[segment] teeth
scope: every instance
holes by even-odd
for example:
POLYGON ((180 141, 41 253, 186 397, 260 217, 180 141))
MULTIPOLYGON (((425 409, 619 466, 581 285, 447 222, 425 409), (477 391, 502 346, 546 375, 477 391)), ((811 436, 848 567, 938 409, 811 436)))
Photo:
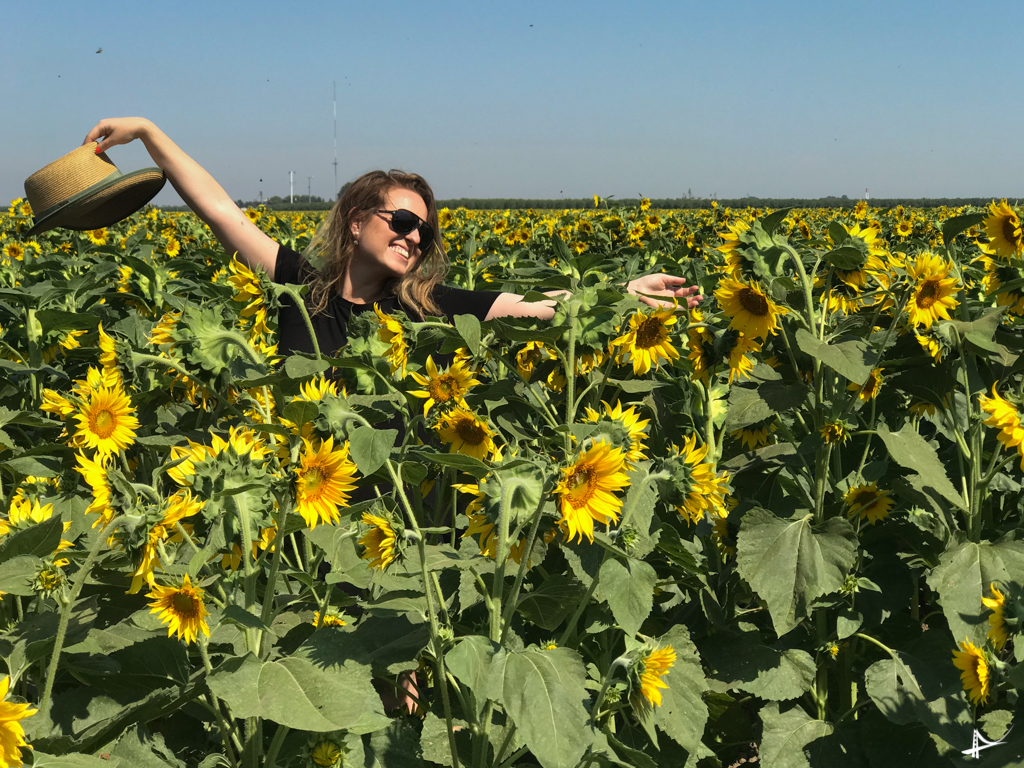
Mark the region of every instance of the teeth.
POLYGON ((395 250, 403 256, 404 258, 408 258, 409 254, 408 251, 400 246, 394 246, 394 245, 390 247, 395 250))

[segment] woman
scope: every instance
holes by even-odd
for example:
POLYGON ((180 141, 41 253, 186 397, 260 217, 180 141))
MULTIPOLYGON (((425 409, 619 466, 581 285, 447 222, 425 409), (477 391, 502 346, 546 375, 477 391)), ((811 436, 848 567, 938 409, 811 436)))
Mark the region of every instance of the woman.
MULTIPOLYGON (((261 266, 274 282, 312 284, 307 297, 320 350, 330 354, 345 343, 348 320, 352 313, 371 310, 376 302, 385 313, 400 308, 412 316, 474 314, 482 321, 500 317, 532 317, 549 320, 554 314, 554 301, 524 302, 519 294, 467 291, 442 285, 447 269, 433 193, 425 180, 415 174, 371 172, 354 181, 338 201, 308 250, 323 257, 323 267, 318 274, 298 253, 278 244, 251 222, 216 181, 150 121, 142 118, 103 119, 88 134, 82 144, 97 141, 97 153, 139 138, 186 204, 208 225, 227 253, 235 253, 251 267, 261 266)), ((652 307, 671 306, 673 298, 695 306, 702 299, 696 287, 685 287, 685 278, 657 273, 630 281, 627 290, 652 307)), ((314 349, 298 309, 286 302, 279 316, 279 351, 283 354, 314 349)))
MULTIPOLYGON (((555 302, 523 302, 519 294, 470 291, 442 285, 447 269, 433 193, 424 179, 416 174, 376 171, 365 174, 349 185, 306 251, 323 258, 323 268, 317 273, 301 255, 271 239, 247 217, 213 178, 151 122, 142 118, 117 118, 100 121, 88 134, 82 144, 98 141, 97 153, 139 138, 184 201, 209 226, 227 253, 236 253, 251 267, 261 267, 278 283, 309 283, 312 289, 306 297, 320 350, 332 354, 346 342, 348 321, 352 314, 371 310, 375 304, 388 313, 400 308, 412 316, 472 314, 484 321, 499 317, 552 318, 555 302)), ((651 306, 672 306, 671 299, 686 300, 691 308, 701 300, 697 287, 685 287, 685 278, 658 274, 631 280, 627 290, 651 306)), ((279 353, 313 350, 307 327, 297 308, 285 297, 279 316, 279 353)), ((405 672, 398 684, 414 696, 385 697, 385 702, 414 712, 417 687, 411 675, 405 672)))

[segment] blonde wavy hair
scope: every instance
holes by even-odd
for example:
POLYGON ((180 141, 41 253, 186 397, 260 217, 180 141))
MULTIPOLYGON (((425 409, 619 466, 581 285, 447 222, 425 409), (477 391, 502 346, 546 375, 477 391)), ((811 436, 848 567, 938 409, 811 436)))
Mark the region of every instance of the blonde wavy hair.
POLYGON ((386 283, 380 299, 390 295, 396 296, 404 308, 423 316, 441 314, 432 297, 433 291, 445 278, 449 265, 443 245, 434 195, 428 183, 420 175, 394 170, 387 171, 375 170, 360 176, 347 187, 304 251, 303 256, 308 264, 319 266, 310 279, 310 306, 313 314, 325 313, 332 295, 339 292, 357 244, 350 227, 353 221, 363 222, 383 205, 385 197, 393 189, 404 189, 417 193, 425 202, 428 213, 426 219, 436 233, 432 244, 420 244, 420 253, 413 267, 402 276, 386 283))

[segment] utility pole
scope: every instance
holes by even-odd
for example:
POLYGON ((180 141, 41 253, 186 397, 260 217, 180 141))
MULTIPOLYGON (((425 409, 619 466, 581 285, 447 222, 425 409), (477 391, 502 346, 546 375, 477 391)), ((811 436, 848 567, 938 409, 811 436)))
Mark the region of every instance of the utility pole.
POLYGON ((311 182, 312 176, 307 176, 308 185, 307 186, 307 202, 311 202, 311 182))
POLYGON ((289 171, 290 181, 290 203, 294 202, 293 201, 294 185, 294 171, 289 171))
POLYGON ((336 196, 339 190, 338 183, 338 175, 337 170, 338 166, 337 155, 337 111, 336 88, 336 81, 334 81, 334 99, 333 103, 334 115, 334 159, 333 163, 334 169, 334 190, 336 196))

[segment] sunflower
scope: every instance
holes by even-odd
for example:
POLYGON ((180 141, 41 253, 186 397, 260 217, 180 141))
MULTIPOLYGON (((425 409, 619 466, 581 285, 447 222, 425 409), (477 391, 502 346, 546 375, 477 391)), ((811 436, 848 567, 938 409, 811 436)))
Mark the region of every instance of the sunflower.
POLYGON ((427 377, 414 371, 410 375, 424 389, 409 392, 414 396, 427 399, 423 407, 425 416, 433 405, 445 405, 449 403, 465 407, 465 395, 471 387, 480 383, 474 376, 473 372, 466 369, 460 362, 455 362, 444 372, 439 372, 431 356, 428 356, 426 363, 427 377))
POLYGON ((107 231, 104 227, 99 229, 85 231, 86 236, 91 243, 95 245, 106 245, 108 240, 107 231))
POLYGON ((38 709, 33 709, 28 703, 22 704, 5 701, 9 691, 10 677, 6 676, 0 684, 0 766, 13 768, 22 765, 21 747, 31 747, 26 743, 24 730, 20 721, 37 713, 38 709))
POLYGON ((639 461, 643 461, 646 457, 643 451, 647 446, 642 442, 647 436, 646 429, 650 423, 650 419, 641 419, 634 405, 624 410, 620 401, 613 407, 606 402, 602 401, 605 413, 603 414, 589 407, 585 409, 586 415, 583 420, 590 423, 611 422, 616 423, 625 429, 628 434, 630 444, 625 459, 627 469, 632 469, 634 464, 639 461))
POLYGON ((731 438, 738 439, 747 450, 754 450, 768 444, 770 435, 778 429, 776 420, 774 416, 729 433, 731 438))
POLYGON ((98 327, 99 347, 101 351, 99 361, 103 369, 104 374, 108 374, 113 371, 117 371, 117 355, 116 351, 115 340, 106 333, 100 323, 98 327))
POLYGON ((301 458, 301 465, 297 472, 296 491, 297 510, 312 530, 319 522, 337 524, 340 519, 338 507, 347 503, 351 491, 355 489, 356 466, 349 458, 349 448, 347 442, 336 451, 333 445, 334 437, 330 436, 315 449, 309 439, 303 439, 305 449, 301 458))
POLYGON ((333 768, 344 760, 344 753, 340 745, 335 741, 328 739, 323 739, 316 744, 310 751, 310 758, 314 765, 323 768, 333 768))
POLYGON ((1009 260, 1015 256, 1020 257, 1024 252, 1024 230, 1018 215, 1003 198, 999 203, 992 202, 989 207, 989 215, 984 221, 983 225, 990 242, 987 250, 1002 258, 1009 260))
POLYGON ((363 523, 370 527, 367 533, 359 540, 359 544, 365 548, 362 558, 370 561, 369 567, 380 570, 385 569, 396 557, 396 533, 389 521, 385 518, 364 512, 361 519, 363 523))
POLYGON ((984 704, 989 696, 990 682, 990 673, 988 661, 984 651, 966 639, 960 643, 960 650, 953 651, 953 662, 956 667, 961 670, 961 678, 963 686, 971 701, 976 704, 984 704))
POLYGON ((11 241, 6 244, 3 249, 3 255, 9 259, 19 261, 23 260, 25 251, 24 247, 19 243, 11 241))
POLYGON ((128 448, 134 442, 139 422, 135 415, 135 411, 122 387, 119 383, 112 387, 102 386, 92 392, 75 417, 79 423, 76 436, 85 446, 96 451, 100 458, 128 448))
POLYGON ((847 386, 847 390, 852 391, 856 391, 860 400, 867 402, 876 397, 881 387, 883 381, 882 372, 885 368, 875 368, 871 370, 868 378, 862 386, 852 382, 847 386))
POLYGON ((945 348, 936 337, 919 334, 915 334, 915 338, 924 351, 937 363, 943 360, 945 353, 945 348))
POLYGON ((982 597, 982 604, 993 612, 988 618, 989 629, 986 637, 991 640, 994 648, 997 652, 1001 651, 1009 637, 1004 620, 1005 597, 994 582, 990 584, 991 598, 982 597))
POLYGON ((81 453, 77 453, 76 458, 77 464, 76 471, 82 475, 85 481, 91 488, 93 499, 85 511, 89 513, 95 513, 99 515, 92 527, 104 527, 114 518, 114 512, 111 506, 112 487, 108 478, 107 470, 101 459, 91 460, 81 453))
MULTIPOLYGON (((292 401, 320 402, 328 395, 335 396, 339 395, 336 382, 321 375, 300 385, 300 393, 292 401)), ((345 391, 343 386, 342 395, 345 391)))
POLYGON ((148 595, 152 600, 150 604, 150 613, 157 613, 162 621, 168 625, 168 638, 173 634, 189 643, 195 642, 200 631, 209 638, 210 634, 205 617, 209 615, 203 603, 204 592, 200 587, 192 585, 189 575, 185 573, 181 587, 168 587, 152 584, 148 595))
POLYGON ((765 338, 779 330, 779 317, 787 313, 788 309, 774 303, 755 281, 748 283, 726 277, 719 284, 715 296, 724 313, 731 318, 729 327, 737 330, 745 336, 751 338, 765 338))
POLYGON ((264 335, 269 332, 266 322, 268 308, 264 296, 260 276, 239 260, 236 253, 229 264, 230 276, 227 281, 235 290, 233 301, 246 304, 239 313, 241 318, 251 319, 252 325, 250 332, 254 335, 264 335))
POLYGON ((992 389, 993 397, 989 398, 984 395, 979 396, 980 408, 989 415, 983 420, 983 424, 1000 429, 997 439, 1007 450, 1016 450, 1022 455, 1022 465, 1024 465, 1024 428, 1017 408, 999 395, 994 384, 992 389))
POLYGON ((662 689, 668 689, 668 684, 662 679, 667 675, 677 658, 676 652, 672 646, 668 645, 654 650, 644 656, 640 661, 638 668, 640 691, 643 701, 638 696, 635 700, 647 708, 651 708, 662 705, 662 689))
POLYGON ((524 380, 529 382, 536 366, 543 362, 545 358, 552 358, 557 357, 552 353, 546 349, 543 342, 531 341, 526 343, 524 347, 516 353, 516 360, 517 370, 524 380))
POLYGON ((317 611, 314 615, 312 622, 314 627, 326 626, 346 626, 347 624, 339 610, 333 607, 329 607, 321 620, 321 612, 317 611))
POLYGON ((872 525, 888 516, 894 503, 888 490, 879 490, 875 482, 866 485, 854 486, 843 497, 847 507, 847 515, 850 519, 857 517, 868 520, 872 525))
MULTIPOLYGON (((497 558, 498 538, 494 523, 490 522, 485 514, 475 514, 470 511, 473 507, 472 502, 466 513, 469 519, 469 525, 462 536, 478 536, 478 545, 481 554, 493 560, 497 558)), ((508 558, 519 564, 525 549, 525 540, 521 538, 517 541, 509 543, 510 548, 508 558)), ((471 489, 478 486, 470 486, 471 489)))
POLYGON ((583 536, 593 543, 594 521, 606 524, 616 522, 623 501, 613 494, 629 485, 629 480, 624 471, 625 455, 621 448, 613 447, 603 441, 597 441, 571 465, 562 470, 563 476, 554 492, 559 497, 558 504, 561 515, 559 522, 568 540, 581 541, 583 536))
POLYGON ((646 374, 652 367, 658 370, 661 360, 677 360, 680 355, 670 341, 670 328, 678 322, 673 308, 657 309, 649 314, 642 312, 636 312, 629 318, 629 330, 610 343, 610 348, 621 347, 616 353, 616 363, 622 365, 627 354, 631 359, 635 376, 646 374))
POLYGON ((900 219, 897 223, 893 231, 900 239, 905 239, 913 234, 913 223, 906 219, 900 219))
POLYGON ((714 350, 714 336, 707 327, 692 327, 704 322, 704 315, 699 309, 693 308, 690 312, 690 326, 687 331, 688 358, 694 369, 691 375, 692 380, 707 383, 710 370, 718 363, 714 350))
POLYGON ((150 526, 141 545, 134 553, 138 566, 134 573, 128 593, 136 595, 147 582, 152 588, 155 582, 154 577, 155 569, 160 563, 160 543, 167 539, 173 539, 179 535, 176 531, 177 525, 180 521, 201 511, 206 502, 194 498, 189 490, 184 489, 176 492, 162 503, 160 518, 150 526))
POLYGON ((962 288, 955 277, 948 277, 953 264, 927 252, 917 256, 916 260, 907 267, 907 273, 915 282, 907 308, 911 325, 929 327, 939 319, 950 319, 949 311, 958 306, 959 302, 953 296, 962 288))
POLYGON ((457 407, 442 416, 437 428, 440 439, 445 443, 451 443, 450 452, 456 452, 482 460, 486 459, 497 450, 493 439, 496 433, 471 411, 457 407))
POLYGON ((836 422, 826 422, 820 430, 820 434, 823 440, 829 444, 842 444, 846 442, 850 439, 850 435, 848 426, 843 420, 836 422))
POLYGON ((681 516, 693 523, 697 523, 709 513, 714 517, 726 517, 728 513, 725 502, 727 475, 718 476, 713 465, 705 461, 709 450, 709 445, 696 446, 697 435, 692 435, 685 440, 681 449, 674 445, 664 465, 672 476, 669 482, 673 489, 671 502, 681 516))
POLYGON ((752 352, 760 352, 762 348, 762 343, 737 332, 735 341, 728 353, 729 376, 728 380, 730 384, 735 380, 743 380, 749 378, 754 366, 754 360, 748 355, 752 352))
POLYGON ((47 388, 42 389, 42 403, 39 409, 59 417, 63 420, 68 416, 74 414, 77 409, 75 405, 57 392, 47 388))
POLYGON ((390 371, 392 375, 400 371, 400 378, 404 379, 406 375, 406 368, 408 361, 409 347, 405 337, 405 330, 400 320, 383 312, 375 303, 374 310, 379 320, 378 336, 381 341, 390 345, 385 357, 390 366, 390 371))

